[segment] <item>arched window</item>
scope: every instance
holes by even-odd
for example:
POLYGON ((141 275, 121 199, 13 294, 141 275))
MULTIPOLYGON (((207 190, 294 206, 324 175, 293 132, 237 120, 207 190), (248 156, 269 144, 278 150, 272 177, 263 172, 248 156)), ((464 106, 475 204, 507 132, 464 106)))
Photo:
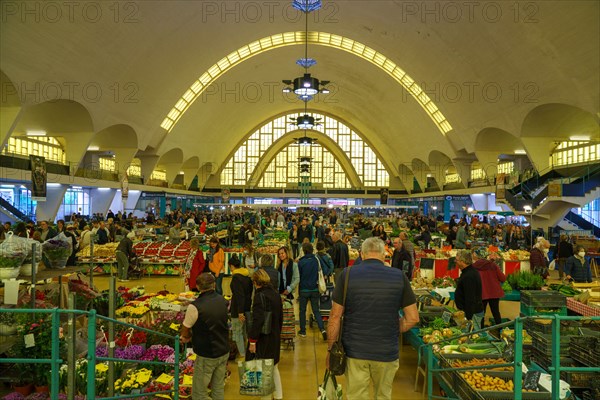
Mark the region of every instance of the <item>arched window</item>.
MULTIPOLYGON (((271 159, 262 159, 270 148, 287 133, 296 137, 302 136, 302 132, 289 122, 291 117, 298 117, 298 112, 275 118, 268 122, 254 132, 245 140, 228 161, 221 174, 221 186, 246 186, 257 168, 264 169, 266 176, 259 181, 259 187, 280 187, 284 182, 279 175, 287 177, 286 182, 298 182, 297 157, 294 161, 294 144, 281 149, 282 156, 278 154, 271 159)), ((314 147, 314 164, 311 175, 311 182, 317 183, 319 178, 324 185, 347 182, 342 187, 350 187, 347 176, 343 179, 338 176, 343 170, 340 165, 339 157, 346 157, 364 187, 384 187, 389 186, 389 175, 386 169, 375 153, 359 134, 342 122, 332 117, 317 113, 308 113, 322 123, 312 128, 317 138, 320 134, 325 135, 334 142, 339 154, 335 155, 318 144, 314 147)))

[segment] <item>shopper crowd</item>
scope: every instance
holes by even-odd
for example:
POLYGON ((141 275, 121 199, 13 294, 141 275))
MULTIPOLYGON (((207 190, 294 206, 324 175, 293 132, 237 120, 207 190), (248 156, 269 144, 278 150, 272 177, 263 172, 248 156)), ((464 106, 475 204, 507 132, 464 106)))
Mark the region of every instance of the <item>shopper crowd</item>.
MULTIPOLYGON (((194 398, 205 398, 210 385, 213 399, 221 399, 227 356, 229 352, 227 320, 230 313, 233 340, 242 359, 274 359, 274 392, 264 398, 282 399, 283 393, 279 365, 284 301, 297 300, 299 304, 299 337, 307 337, 307 306, 310 301, 312 317, 330 349, 340 337, 348 357, 346 376, 348 400, 368 398, 369 383, 373 384, 377 398, 391 399, 392 382, 399 363, 398 336, 418 323, 419 316, 410 282, 416 269, 416 247, 425 248, 446 244, 458 250, 456 263, 461 272, 455 295, 456 306, 465 312, 466 319, 482 318, 489 304, 496 325, 501 322, 499 301, 503 294, 501 284, 507 279, 498 265, 488 259, 487 249, 490 244, 506 250, 531 249, 531 270, 544 277, 548 275, 550 243, 541 236, 535 237, 530 228, 486 217, 453 216, 447 224, 441 218, 384 212, 374 217, 334 210, 297 212, 274 210, 262 212, 235 212, 230 209, 222 212, 173 210, 160 219, 149 211, 144 219, 110 211, 105 215, 94 215, 90 220, 74 214, 68 223, 59 219, 54 227, 49 221, 5 224, 0 233, 12 231, 18 236, 32 238, 41 242, 63 234, 73 242, 73 254, 68 263, 74 265, 76 251, 92 244, 119 243, 116 252, 119 279, 127 281, 130 264, 135 257, 133 242, 139 229, 166 236, 173 245, 190 238, 191 251, 183 266, 186 287, 200 294, 188 309, 181 330, 182 341, 191 343, 197 356, 194 377, 194 398), (288 231, 288 243, 277 250, 277 256, 261 255, 257 248, 260 238, 271 229, 288 231), (229 259, 231 297, 228 310, 222 294, 225 269, 225 247, 236 243, 244 248, 241 257, 234 256, 229 259), (327 329, 320 312, 322 307, 321 274, 329 284, 331 304, 327 329), (359 257, 352 264, 349 248, 360 244, 359 257), (199 247, 206 240, 210 248, 206 254, 199 247), (398 312, 403 316, 398 329, 398 312)), ((584 249, 578 246, 574 249, 567 236, 562 235, 553 255, 560 275, 578 282, 591 282, 591 273, 584 249)))

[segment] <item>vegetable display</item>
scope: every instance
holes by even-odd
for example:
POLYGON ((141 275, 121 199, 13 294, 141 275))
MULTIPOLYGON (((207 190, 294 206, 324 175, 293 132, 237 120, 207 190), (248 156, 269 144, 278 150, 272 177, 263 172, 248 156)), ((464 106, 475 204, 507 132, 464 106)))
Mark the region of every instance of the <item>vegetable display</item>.
POLYGON ((581 294, 582 292, 576 289, 569 285, 556 284, 552 284, 548 287, 552 290, 557 291, 562 294, 569 297, 575 296, 581 294))
POLYGON ((514 384, 512 380, 505 381, 504 379, 497 377, 493 377, 489 375, 485 375, 478 371, 467 371, 460 374, 467 382, 469 385, 478 390, 491 391, 509 391, 509 392, 514 390, 514 384))
MULTIPOLYGON (((493 359, 487 358, 474 358, 469 360, 455 360, 450 363, 452 367, 456 368, 473 367, 479 367, 491 365, 508 364, 509 362, 502 358, 493 359)), ((501 371, 513 371, 513 367, 500 367, 496 368, 489 368, 486 370, 501 371)))
POLYGON ((513 274, 508 275, 507 281, 513 289, 520 290, 540 290, 545 283, 542 277, 533 273, 525 271, 520 271, 513 274))

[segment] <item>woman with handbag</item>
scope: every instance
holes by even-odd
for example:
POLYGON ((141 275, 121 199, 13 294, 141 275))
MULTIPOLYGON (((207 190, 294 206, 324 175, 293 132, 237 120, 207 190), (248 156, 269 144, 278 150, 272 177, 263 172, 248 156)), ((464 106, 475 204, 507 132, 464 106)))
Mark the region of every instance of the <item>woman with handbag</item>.
POLYGON ((281 297, 271 283, 271 279, 266 271, 259 269, 253 274, 252 279, 255 289, 255 293, 252 308, 251 324, 248 328, 248 350, 246 354, 248 362, 250 358, 263 359, 273 359, 275 364, 273 376, 275 387, 273 394, 261 398, 265 400, 278 399, 283 399, 281 377, 277 365, 280 359, 280 351, 281 333, 283 318, 283 313, 281 297))

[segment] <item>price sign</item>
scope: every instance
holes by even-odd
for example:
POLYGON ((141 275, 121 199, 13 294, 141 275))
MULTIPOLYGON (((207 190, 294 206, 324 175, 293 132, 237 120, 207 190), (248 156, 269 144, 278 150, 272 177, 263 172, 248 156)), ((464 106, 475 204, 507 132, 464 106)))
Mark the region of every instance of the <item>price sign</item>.
POLYGON ((523 382, 523 389, 525 390, 529 390, 538 391, 538 387, 540 378, 541 376, 541 372, 539 371, 529 371, 524 375, 523 382))
POLYGON ((167 384, 171 382, 173 379, 173 377, 165 373, 162 373, 156 380, 156 382, 163 384, 167 384))
POLYGON ((452 313, 448 312, 449 311, 444 311, 442 315, 442 319, 447 323, 451 323, 450 322, 452 318, 452 313))

